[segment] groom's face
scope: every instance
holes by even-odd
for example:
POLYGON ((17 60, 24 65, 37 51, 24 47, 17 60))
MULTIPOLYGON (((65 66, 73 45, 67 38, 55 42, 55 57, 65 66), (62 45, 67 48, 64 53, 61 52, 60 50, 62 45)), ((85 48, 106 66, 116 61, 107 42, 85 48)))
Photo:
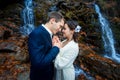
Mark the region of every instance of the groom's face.
POLYGON ((53 23, 53 27, 52 30, 53 34, 55 34, 59 31, 61 31, 61 29, 64 25, 64 19, 60 19, 62 20, 58 22, 54 21, 53 23))

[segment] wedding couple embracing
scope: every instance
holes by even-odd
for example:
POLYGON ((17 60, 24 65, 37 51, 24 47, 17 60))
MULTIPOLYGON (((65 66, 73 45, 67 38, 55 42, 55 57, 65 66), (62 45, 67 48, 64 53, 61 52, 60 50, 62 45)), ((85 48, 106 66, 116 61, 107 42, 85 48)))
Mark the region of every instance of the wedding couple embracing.
POLYGON ((74 68, 73 63, 77 56, 79 52, 79 49, 77 41, 78 35, 79 32, 81 28, 76 21, 72 20, 67 20, 65 21, 64 17, 58 12, 50 12, 46 21, 46 23, 42 24, 32 31, 29 36, 28 41, 28 47, 30 59, 31 64, 30 71, 30 80, 75 80, 75 72, 74 68), (61 41, 60 40, 57 36, 52 37, 52 35, 57 33, 57 32, 61 31, 63 34, 63 38, 64 36, 65 40, 61 41))

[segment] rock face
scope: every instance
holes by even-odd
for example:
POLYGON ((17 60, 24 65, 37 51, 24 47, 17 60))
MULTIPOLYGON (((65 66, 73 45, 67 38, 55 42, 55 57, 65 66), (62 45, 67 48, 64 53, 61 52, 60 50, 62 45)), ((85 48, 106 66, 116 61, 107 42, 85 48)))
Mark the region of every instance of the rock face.
POLYGON ((29 78, 29 72, 30 66, 28 53, 27 46, 27 37, 22 36, 20 37, 21 36, 17 37, 18 36, 14 37, 16 36, 12 37, 14 36, 10 37, 6 40, 0 40, 0 80, 12 80, 10 79, 15 80, 28 80, 29 78))
MULTIPOLYGON (((49 12, 49 8, 54 5, 56 5, 56 10, 60 10, 60 12, 64 15, 66 19, 72 19, 77 20, 82 27, 79 38, 79 42, 80 52, 75 62, 75 64, 79 66, 85 71, 92 75, 97 80, 119 80, 120 78, 120 72, 119 74, 120 68, 120 64, 119 64, 101 56, 102 54, 103 49, 102 45, 100 29, 98 28, 99 24, 97 21, 97 15, 94 10, 93 7, 93 0, 68 0, 59 2, 55 2, 54 0, 50 1, 51 0, 46 1, 40 0, 35 0, 35 9, 36 25, 37 25, 43 22, 44 18, 46 18, 46 13, 49 12)), ((24 36, 19 33, 19 28, 21 24, 20 13, 23 7, 23 5, 19 4, 19 2, 20 1, 20 3, 24 3, 21 0, 8 0, 6 5, 1 7, 0 14, 0 63, 0 80, 28 80, 29 78, 29 73, 30 65, 28 52, 27 47, 27 36, 24 36), (12 5, 8 3, 11 1, 12 5)), ((112 6, 110 6, 110 4, 105 3, 108 1, 99 0, 96 0, 99 4, 101 6, 101 10, 110 16, 108 18, 112 24, 112 28, 114 33, 116 34, 115 37, 117 40, 118 44, 116 44, 117 49, 119 52, 120 44, 120 35, 119 37, 120 29, 120 17, 118 13, 120 8, 116 8, 114 13, 114 7, 112 10, 113 12, 110 12, 112 6), (112 13, 113 13, 115 14, 113 16, 112 13)), ((79 80, 86 80, 85 76, 84 75, 80 75, 78 79, 79 80)), ((117 7, 120 2, 119 0, 113 0, 117 2, 114 5, 111 1, 111 5, 116 6, 117 7)), ((0 0, 0 4, 1 4, 7 0, 1 0, 0 0)))
POLYGON ((120 64, 117 63, 112 61, 112 60, 105 58, 104 57, 97 54, 88 47, 82 44, 80 44, 80 53, 78 57, 79 58, 77 58, 75 63, 80 66, 81 66, 81 68, 89 73, 93 76, 94 76, 96 80, 99 80, 100 77, 100 80, 119 80, 120 78, 120 72, 119 74, 120 68, 120 64), (99 79, 98 77, 99 75, 99 79))
POLYGON ((0 0, 0 9, 4 9, 5 8, 9 5, 16 4, 22 2, 24 0, 0 0))

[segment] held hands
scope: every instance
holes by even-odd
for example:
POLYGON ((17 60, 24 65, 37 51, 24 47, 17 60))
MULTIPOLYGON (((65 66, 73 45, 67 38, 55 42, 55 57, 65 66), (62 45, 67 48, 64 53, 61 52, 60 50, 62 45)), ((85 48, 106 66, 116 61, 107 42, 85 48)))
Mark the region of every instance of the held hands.
POLYGON ((58 37, 59 36, 54 36, 52 40, 52 45, 54 46, 58 46, 56 47, 61 48, 62 47, 61 42, 58 37))

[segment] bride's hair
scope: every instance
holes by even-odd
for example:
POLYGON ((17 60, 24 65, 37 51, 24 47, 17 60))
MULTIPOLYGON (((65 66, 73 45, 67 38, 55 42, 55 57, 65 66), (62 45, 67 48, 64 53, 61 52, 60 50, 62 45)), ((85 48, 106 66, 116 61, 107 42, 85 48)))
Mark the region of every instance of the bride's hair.
MULTIPOLYGON (((64 23, 67 24, 70 29, 71 30, 75 30, 78 25, 78 22, 73 20, 68 20, 64 23)), ((80 30, 76 31, 74 31, 73 38, 75 42, 78 42, 78 35, 80 30)))

